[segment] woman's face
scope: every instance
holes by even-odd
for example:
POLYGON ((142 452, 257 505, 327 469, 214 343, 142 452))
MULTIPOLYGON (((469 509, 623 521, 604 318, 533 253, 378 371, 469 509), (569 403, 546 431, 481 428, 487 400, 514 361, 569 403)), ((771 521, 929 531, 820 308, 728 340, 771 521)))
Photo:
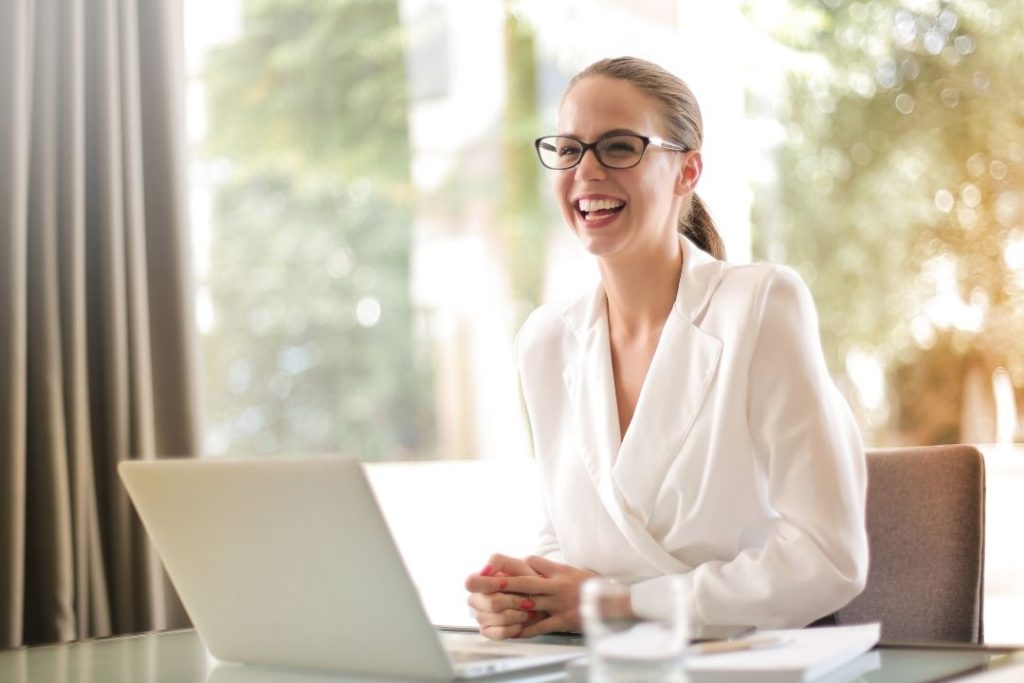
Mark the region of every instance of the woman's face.
MULTIPOLYGON (((591 149, 587 151, 578 165, 571 169, 551 172, 552 186, 564 219, 590 253, 603 259, 619 260, 651 253, 666 248, 677 248, 677 219, 684 198, 697 181, 684 172, 686 155, 651 145, 637 166, 627 169, 611 169, 600 165, 591 149)), ((589 143, 612 131, 667 138, 659 103, 628 81, 598 76, 581 80, 566 94, 559 112, 559 134, 574 137, 589 143)))

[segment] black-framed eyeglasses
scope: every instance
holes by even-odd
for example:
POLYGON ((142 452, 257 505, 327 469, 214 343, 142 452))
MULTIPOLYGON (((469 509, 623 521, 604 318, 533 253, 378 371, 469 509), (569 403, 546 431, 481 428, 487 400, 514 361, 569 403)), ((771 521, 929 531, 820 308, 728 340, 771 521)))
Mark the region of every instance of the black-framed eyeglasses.
POLYGON ((555 170, 567 170, 573 168, 579 164, 587 150, 592 150, 599 163, 607 168, 618 169, 627 169, 638 165, 643 158, 647 149, 651 145, 672 151, 681 152, 690 151, 686 147, 675 144, 654 136, 616 133, 602 136, 592 143, 586 143, 571 136, 545 136, 535 140, 535 147, 540 161, 545 167, 555 170))

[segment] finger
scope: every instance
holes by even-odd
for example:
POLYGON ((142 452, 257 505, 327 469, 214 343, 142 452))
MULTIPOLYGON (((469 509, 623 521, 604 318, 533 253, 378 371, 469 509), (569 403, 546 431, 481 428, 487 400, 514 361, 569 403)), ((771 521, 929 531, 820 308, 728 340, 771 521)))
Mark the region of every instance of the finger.
POLYGON ((490 575, 501 572, 508 576, 529 575, 535 575, 536 573, 529 565, 526 560, 520 558, 516 558, 500 554, 494 554, 489 558, 488 565, 491 569, 490 575))
POLYGON ((499 574, 492 576, 470 575, 464 583, 465 590, 474 593, 516 592, 508 589, 514 579, 514 577, 508 577, 503 574, 499 574))
POLYGON ((484 576, 479 574, 471 574, 466 579, 464 583, 465 589, 472 593, 489 593, 501 590, 503 580, 507 586, 507 579, 503 577, 484 576))
POLYGON ((514 624, 505 626, 492 626, 482 627, 480 631, 483 636, 493 640, 501 640, 518 637, 523 629, 521 624, 514 624))
POLYGON ((517 593, 526 595, 551 594, 556 592, 557 588, 550 579, 537 576, 521 576, 517 577, 510 577, 506 580, 504 592, 513 593, 517 593))
POLYGON ((501 593, 471 593, 467 601, 470 607, 476 610, 484 612, 499 612, 505 609, 510 609, 514 607, 514 603, 510 600, 503 599, 501 593))
POLYGON ((568 565, 562 564, 541 556, 529 556, 525 561, 528 567, 534 572, 542 576, 549 577, 566 569, 573 569, 568 565))
POLYGON ((548 618, 551 615, 547 612, 531 610, 531 611, 523 613, 527 615, 527 620, 523 622, 524 629, 543 620, 548 618))
POLYGON ((534 600, 522 596, 504 593, 471 593, 467 601, 469 606, 477 610, 494 613, 510 610, 528 611, 533 609, 534 600))
POLYGON ((466 582, 475 577, 487 577, 492 576, 500 578, 508 576, 512 574, 531 574, 535 573, 526 565, 525 560, 513 558, 498 554, 494 554, 489 559, 486 565, 477 572, 469 575, 466 582), (517 571, 510 571, 510 567, 517 571))
POLYGON ((469 574, 466 579, 465 584, 468 588, 469 583, 475 578, 484 577, 495 577, 499 578, 508 576, 504 571, 495 569, 489 562, 477 572, 469 574))
POLYGON ((533 595, 527 596, 503 593, 487 594, 480 594, 476 593, 469 596, 467 603, 470 607, 478 612, 484 612, 495 614, 510 610, 520 612, 524 614, 528 613, 549 612, 558 610, 563 601, 558 596, 541 596, 533 595))
POLYGON ((521 631, 518 637, 523 638, 529 638, 549 632, 566 630, 566 623, 563 619, 556 615, 541 620, 531 625, 525 626, 521 631))
MULTIPOLYGON (((492 612, 476 611, 476 618, 481 627, 498 626, 505 626, 515 624, 526 625, 531 619, 531 612, 527 611, 515 610, 510 609, 499 612, 492 612)), ((534 611, 532 614, 537 615, 534 611)))
POLYGON ((525 611, 544 612, 558 612, 564 600, 557 596, 529 595, 524 597, 520 597, 519 603, 513 608, 525 611))

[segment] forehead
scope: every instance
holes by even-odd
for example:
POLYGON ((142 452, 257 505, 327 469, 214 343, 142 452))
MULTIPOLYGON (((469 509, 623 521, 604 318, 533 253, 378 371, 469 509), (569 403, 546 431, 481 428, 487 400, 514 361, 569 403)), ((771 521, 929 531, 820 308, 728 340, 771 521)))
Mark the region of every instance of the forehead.
POLYGON ((664 135, 660 105, 655 99, 627 81, 600 76, 594 76, 581 80, 567 92, 559 110, 559 132, 580 137, 586 140, 594 138, 608 131, 619 129, 631 130, 643 134, 664 135))

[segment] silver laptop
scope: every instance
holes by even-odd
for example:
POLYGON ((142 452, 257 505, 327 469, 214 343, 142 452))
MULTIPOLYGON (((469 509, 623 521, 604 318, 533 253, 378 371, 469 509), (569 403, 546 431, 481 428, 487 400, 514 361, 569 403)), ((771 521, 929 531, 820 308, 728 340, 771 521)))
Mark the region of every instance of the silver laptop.
MULTIPOLYGON (((131 461, 120 464, 119 473, 201 639, 214 657, 224 661, 324 669, 436 680, 468 678, 564 662, 583 653, 579 646, 510 641, 490 642, 478 635, 439 633, 430 622, 359 463, 349 458, 131 461)), ((437 528, 426 533, 452 533, 437 528)))

